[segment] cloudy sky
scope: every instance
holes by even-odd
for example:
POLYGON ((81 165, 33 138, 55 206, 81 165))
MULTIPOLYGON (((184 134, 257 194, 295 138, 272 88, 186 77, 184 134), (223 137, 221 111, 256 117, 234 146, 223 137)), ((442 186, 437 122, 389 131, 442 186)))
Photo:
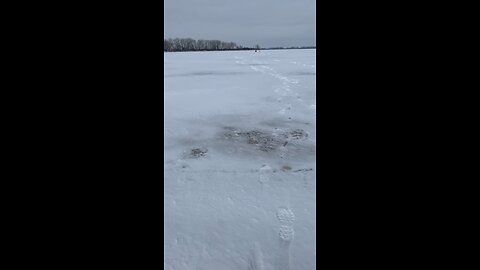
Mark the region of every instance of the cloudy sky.
POLYGON ((164 38, 216 39, 229 42, 233 42, 245 46, 253 46, 257 44, 263 47, 284 46, 310 46, 315 45, 316 0, 164 0, 164 38))

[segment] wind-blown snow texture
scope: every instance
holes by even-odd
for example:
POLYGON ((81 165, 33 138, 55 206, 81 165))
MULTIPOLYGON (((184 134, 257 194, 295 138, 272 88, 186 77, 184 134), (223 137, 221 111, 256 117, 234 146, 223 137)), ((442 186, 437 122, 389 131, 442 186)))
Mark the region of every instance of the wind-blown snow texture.
POLYGON ((315 269, 316 248, 315 213, 316 189, 315 176, 316 172, 315 157, 316 153, 315 50, 280 50, 255 52, 251 51, 164 53, 165 100, 164 153, 165 160, 164 205, 165 209, 164 224, 164 269, 179 270, 183 269, 232 270, 315 269))

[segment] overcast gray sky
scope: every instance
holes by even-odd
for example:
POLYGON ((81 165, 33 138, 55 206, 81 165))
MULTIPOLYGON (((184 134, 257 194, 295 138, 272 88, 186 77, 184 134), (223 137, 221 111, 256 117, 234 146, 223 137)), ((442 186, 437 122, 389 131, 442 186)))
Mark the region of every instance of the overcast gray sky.
POLYGON ((311 46, 315 45, 316 0, 164 0, 164 38, 216 39, 229 42, 233 42, 245 46, 253 46, 257 44, 263 47, 284 46, 311 46))

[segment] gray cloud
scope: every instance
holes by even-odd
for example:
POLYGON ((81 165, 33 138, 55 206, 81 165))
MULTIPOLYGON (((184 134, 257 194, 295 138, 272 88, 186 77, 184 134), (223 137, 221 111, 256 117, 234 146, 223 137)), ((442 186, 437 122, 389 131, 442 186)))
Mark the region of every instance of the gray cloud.
POLYGON ((256 44, 267 47, 274 46, 306 46, 315 45, 315 18, 316 0, 164 0, 164 38, 187 37, 198 39, 217 39, 225 41, 232 41, 245 46, 252 46, 256 44))

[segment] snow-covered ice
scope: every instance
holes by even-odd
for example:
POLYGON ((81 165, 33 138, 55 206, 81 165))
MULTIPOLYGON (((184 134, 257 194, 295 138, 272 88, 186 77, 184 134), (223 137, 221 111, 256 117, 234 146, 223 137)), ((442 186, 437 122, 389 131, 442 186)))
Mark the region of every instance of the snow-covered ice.
POLYGON ((245 51, 164 53, 164 124, 164 177, 164 265, 167 270, 195 269, 216 270, 254 269, 259 270, 296 269, 316 269, 316 221, 315 212, 316 202, 315 161, 316 151, 315 50, 274 50, 257 52, 245 51))

